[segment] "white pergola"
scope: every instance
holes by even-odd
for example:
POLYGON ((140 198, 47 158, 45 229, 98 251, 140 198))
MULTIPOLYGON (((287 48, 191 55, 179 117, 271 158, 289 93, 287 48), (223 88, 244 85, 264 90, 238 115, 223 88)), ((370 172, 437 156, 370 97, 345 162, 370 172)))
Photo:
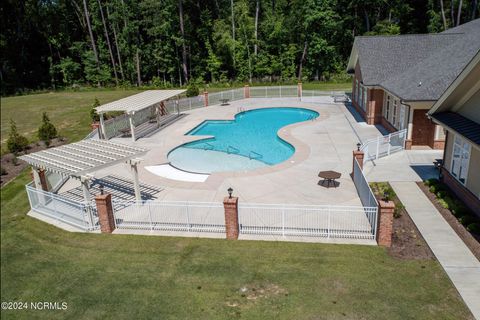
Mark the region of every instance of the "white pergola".
POLYGON ((37 188, 41 188, 41 184, 39 180, 38 169, 53 172, 80 180, 82 187, 85 202, 90 203, 89 181, 93 177, 92 172, 123 162, 128 163, 131 167, 136 200, 141 201, 140 189, 137 164, 142 160, 140 156, 144 155, 148 150, 146 149, 103 140, 96 140, 90 139, 37 152, 19 157, 28 163, 33 167, 35 184, 37 188))
POLYGON ((158 105, 162 102, 172 98, 178 96, 186 91, 184 88, 180 90, 149 90, 115 101, 102 105, 96 108, 97 113, 100 115, 100 125, 103 136, 105 136, 104 118, 103 114, 107 112, 117 111, 121 111, 126 113, 129 119, 130 128, 131 130, 132 140, 135 141, 135 134, 134 125, 132 117, 136 112, 153 106, 158 105))

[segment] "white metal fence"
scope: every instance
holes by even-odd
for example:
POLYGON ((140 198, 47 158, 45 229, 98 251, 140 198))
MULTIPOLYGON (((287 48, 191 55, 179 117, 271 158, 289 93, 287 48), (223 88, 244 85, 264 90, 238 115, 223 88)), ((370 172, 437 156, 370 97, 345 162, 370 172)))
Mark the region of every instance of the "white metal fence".
POLYGON ((34 211, 38 213, 61 222, 65 223, 86 231, 91 231, 99 228, 98 221, 98 217, 96 207, 92 203, 86 204, 67 199, 51 192, 46 192, 35 188, 27 184, 26 189, 31 208, 34 211))
POLYGON ((121 229, 154 230, 171 231, 225 233, 224 207, 222 203, 202 202, 165 202, 143 201, 132 201, 124 202, 114 201, 114 212, 116 228, 121 229))
POLYGON ((310 205, 284 205, 252 204, 239 204, 239 221, 241 234, 272 235, 306 237, 346 238, 359 239, 375 239, 375 229, 370 225, 370 220, 376 220, 377 208, 373 207, 350 206, 310 205))
POLYGON ((130 126, 128 116, 127 114, 123 114, 114 118, 106 120, 104 123, 105 137, 107 139, 109 139, 118 136, 122 134, 122 130, 128 129, 130 126))
POLYGON ((408 130, 404 129, 384 136, 380 136, 377 138, 370 139, 363 143, 360 149, 364 152, 364 163, 369 160, 380 159, 378 158, 384 157, 396 152, 403 150, 405 145, 405 141, 407 136, 407 131, 408 130))
POLYGON ((375 208, 375 215, 367 215, 369 222, 374 233, 377 228, 377 217, 376 213, 378 212, 378 203, 375 196, 372 191, 366 178, 364 175, 356 158, 354 158, 353 165, 353 180, 359 196, 363 206, 367 208, 375 208))

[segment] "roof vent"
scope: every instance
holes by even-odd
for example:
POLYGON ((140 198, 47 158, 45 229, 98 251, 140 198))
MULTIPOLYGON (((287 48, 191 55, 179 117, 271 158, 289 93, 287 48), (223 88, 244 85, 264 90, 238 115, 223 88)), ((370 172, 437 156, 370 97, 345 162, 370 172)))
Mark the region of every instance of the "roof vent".
POLYGON ((422 84, 421 80, 418 84, 418 86, 419 88, 422 84))

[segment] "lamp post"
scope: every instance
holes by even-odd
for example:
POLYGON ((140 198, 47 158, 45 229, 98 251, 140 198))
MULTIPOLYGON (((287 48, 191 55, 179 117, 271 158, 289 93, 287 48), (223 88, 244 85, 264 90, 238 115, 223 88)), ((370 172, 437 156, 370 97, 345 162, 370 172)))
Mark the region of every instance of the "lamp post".
POLYGON ((361 144, 359 141, 357 144, 357 151, 360 151, 361 144))
POLYGON ((230 200, 232 197, 233 189, 230 187, 229 189, 228 187, 228 191, 227 189, 229 196, 230 200))

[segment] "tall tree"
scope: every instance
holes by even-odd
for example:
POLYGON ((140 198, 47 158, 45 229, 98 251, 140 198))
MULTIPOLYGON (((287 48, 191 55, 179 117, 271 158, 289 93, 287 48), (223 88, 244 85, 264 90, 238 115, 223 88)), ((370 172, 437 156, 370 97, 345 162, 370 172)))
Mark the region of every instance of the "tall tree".
POLYGON ((181 34, 182 57, 182 69, 185 82, 189 81, 187 65, 187 52, 185 42, 184 20, 183 5, 182 0, 178 0, 179 18, 179 22, 181 34))
POLYGON ((114 73, 115 82, 118 87, 119 81, 118 83, 118 78, 115 61, 111 45, 106 22, 105 19, 102 7, 100 0, 97 0, 99 7, 102 22, 107 45, 112 66, 114 73))
MULTIPOLYGON (((90 20, 90 16, 86 0, 83 0, 84 12, 88 30, 91 41, 91 44, 94 55, 95 60, 97 67, 99 73, 100 71, 100 63, 96 46, 95 40, 92 29, 90 20)), ((100 86, 100 81, 97 81, 97 85, 100 86)))

